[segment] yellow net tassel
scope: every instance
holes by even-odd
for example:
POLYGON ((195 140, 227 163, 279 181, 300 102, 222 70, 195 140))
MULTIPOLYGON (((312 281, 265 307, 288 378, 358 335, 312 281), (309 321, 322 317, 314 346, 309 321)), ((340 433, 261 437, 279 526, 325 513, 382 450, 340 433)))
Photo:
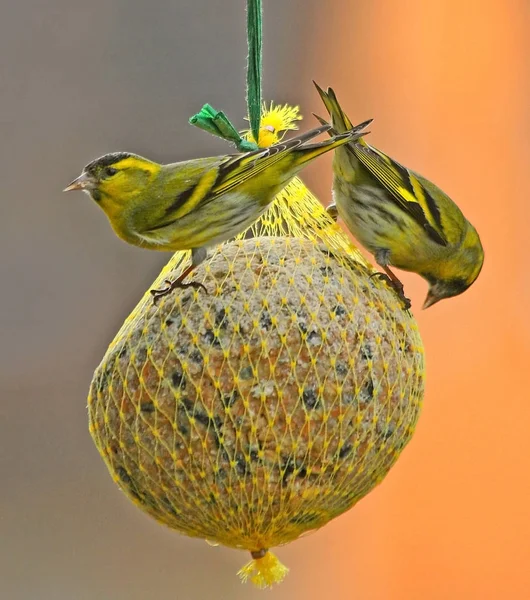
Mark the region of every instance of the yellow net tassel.
POLYGON ((252 552, 252 560, 241 569, 238 574, 243 582, 251 581, 257 587, 263 589, 271 586, 276 583, 281 583, 287 574, 289 569, 281 563, 275 555, 267 550, 261 550, 256 552, 252 552))

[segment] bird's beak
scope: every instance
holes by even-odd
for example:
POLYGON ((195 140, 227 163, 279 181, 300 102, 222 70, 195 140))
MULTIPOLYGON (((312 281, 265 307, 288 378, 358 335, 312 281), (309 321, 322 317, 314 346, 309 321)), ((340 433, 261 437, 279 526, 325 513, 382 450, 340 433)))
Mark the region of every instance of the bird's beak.
POLYGON ((429 289, 429 291, 426 298, 422 308, 426 309, 430 307, 441 300, 442 298, 435 296, 429 289))
POLYGON ((80 176, 73 181, 63 190, 64 192, 78 190, 83 190, 89 187, 92 182, 90 178, 86 173, 82 173, 80 176))

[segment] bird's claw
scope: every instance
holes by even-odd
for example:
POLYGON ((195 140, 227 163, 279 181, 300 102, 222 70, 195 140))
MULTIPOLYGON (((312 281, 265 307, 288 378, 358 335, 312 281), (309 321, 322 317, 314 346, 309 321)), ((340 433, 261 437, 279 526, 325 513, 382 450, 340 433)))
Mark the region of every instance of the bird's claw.
POLYGON ((384 281, 394 290, 401 301, 402 301, 404 306, 404 310, 409 310, 411 307, 411 302, 409 298, 405 296, 404 291, 404 286, 400 281, 394 280, 388 275, 382 272, 376 272, 369 277, 377 277, 384 281))
POLYGON ((166 283, 166 287, 161 289, 154 289, 149 291, 152 295, 154 304, 156 304, 159 299, 170 294, 173 290, 178 288, 183 289, 189 288, 191 287, 195 289, 203 289, 206 294, 208 294, 206 287, 202 283, 196 282, 191 282, 185 283, 177 279, 172 281, 172 280, 167 279, 163 282, 166 283))
POLYGON ((338 218, 338 211, 335 203, 331 203, 326 207, 326 211, 331 219, 336 222, 337 222, 338 218))

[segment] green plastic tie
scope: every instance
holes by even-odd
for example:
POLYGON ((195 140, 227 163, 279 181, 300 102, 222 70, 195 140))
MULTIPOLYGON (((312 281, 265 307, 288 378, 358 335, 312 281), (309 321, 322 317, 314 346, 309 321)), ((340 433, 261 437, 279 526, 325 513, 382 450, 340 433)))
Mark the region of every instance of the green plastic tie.
MULTIPOLYGON (((247 78, 247 107, 251 130, 255 140, 259 140, 259 134, 261 118, 261 101, 262 93, 261 89, 262 67, 262 0, 247 0, 247 31, 248 51, 247 78)), ((223 112, 215 110, 210 104, 205 104, 200 112, 190 118, 189 122, 209 133, 222 138, 234 144, 240 152, 246 152, 258 149, 258 145, 243 138, 223 112)))
POLYGON ((257 145, 244 139, 235 128, 223 112, 215 110, 211 105, 205 104, 200 112, 190 118, 190 123, 211 134, 215 135, 235 144, 240 152, 248 152, 258 149, 257 145))

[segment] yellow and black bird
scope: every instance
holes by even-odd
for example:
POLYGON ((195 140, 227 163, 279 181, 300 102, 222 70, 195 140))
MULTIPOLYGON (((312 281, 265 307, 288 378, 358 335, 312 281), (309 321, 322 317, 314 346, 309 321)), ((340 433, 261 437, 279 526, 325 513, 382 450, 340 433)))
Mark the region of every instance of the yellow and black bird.
MULTIPOLYGON (((403 285, 391 270, 390 266, 420 274, 429 284, 429 291, 423 307, 428 308, 440 300, 462 294, 477 278, 484 262, 484 253, 478 233, 458 207, 442 190, 425 178, 403 166, 379 150, 369 145, 360 137, 336 151, 333 160, 333 192, 334 202, 328 209, 332 216, 339 215, 359 242, 373 254, 378 265, 385 271, 389 281, 396 289, 408 308, 410 303, 403 293, 403 285)), ((344 133, 352 128, 351 122, 342 109, 332 88, 325 91, 314 83, 330 115, 333 128, 329 134, 344 133)), ((327 122, 315 115, 322 124, 327 122)))
POLYGON ((162 290, 152 290, 155 299, 168 293, 176 287, 204 287, 196 283, 182 282, 207 256, 207 247, 228 240, 243 231, 260 217, 277 195, 301 169, 319 156, 359 137, 370 120, 343 133, 320 142, 310 142, 317 136, 330 130, 331 126, 327 124, 267 148, 241 154, 198 159, 163 165, 130 153, 120 152, 108 154, 88 164, 80 175, 64 191, 81 190, 87 192, 106 214, 116 234, 128 243, 148 249, 165 251, 192 250, 192 263, 179 277, 162 290))

